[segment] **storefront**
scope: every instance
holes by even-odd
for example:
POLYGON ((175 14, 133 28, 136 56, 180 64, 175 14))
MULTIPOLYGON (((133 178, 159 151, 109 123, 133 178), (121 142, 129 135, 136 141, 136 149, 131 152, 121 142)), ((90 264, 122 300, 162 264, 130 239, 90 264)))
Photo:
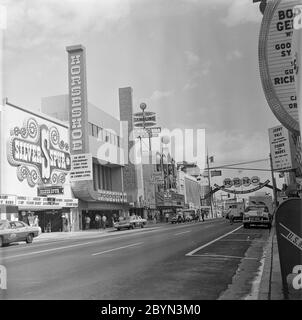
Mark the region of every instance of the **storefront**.
POLYGON ((156 203, 157 207, 160 212, 159 220, 163 221, 165 217, 165 215, 167 212, 170 216, 177 212, 177 209, 184 208, 185 204, 185 199, 184 195, 175 192, 171 190, 167 191, 161 192, 156 192, 156 203))
POLYGON ((0 112, 0 149, 1 153, 0 172, 0 195, 1 219, 16 220, 21 220, 31 225, 39 225, 43 232, 64 231, 77 230, 79 226, 78 205, 78 200, 74 198, 69 181, 69 176, 71 165, 70 149, 68 131, 68 125, 43 114, 37 113, 12 104, 6 101, 0 112))

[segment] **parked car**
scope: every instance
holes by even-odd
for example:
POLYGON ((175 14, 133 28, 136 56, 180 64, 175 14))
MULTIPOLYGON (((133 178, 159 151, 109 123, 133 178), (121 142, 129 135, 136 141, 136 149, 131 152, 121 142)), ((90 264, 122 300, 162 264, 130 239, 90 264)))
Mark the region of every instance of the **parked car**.
POLYGON ((183 211, 184 219, 185 222, 189 222, 193 221, 193 217, 191 211, 183 211))
POLYGON ((39 227, 32 227, 21 221, 16 221, 0 220, 0 248, 4 245, 9 244, 15 242, 26 241, 26 243, 32 243, 34 237, 36 237, 41 234, 41 228, 39 227))
POLYGON ((146 225, 147 221, 147 220, 142 218, 139 216, 130 216, 129 218, 119 217, 119 221, 114 223, 114 227, 118 230, 125 229, 131 229, 138 228, 138 227, 142 228, 146 225))
POLYGON ((184 217, 183 212, 179 211, 179 212, 173 215, 170 221, 171 221, 172 225, 174 223, 180 223, 185 221, 184 217))
POLYGON ((271 228, 272 222, 272 216, 269 211, 268 207, 264 205, 256 205, 254 206, 248 206, 245 211, 243 217, 243 224, 244 228, 248 228, 252 225, 257 225, 255 226, 263 225, 269 227, 267 228, 271 228))

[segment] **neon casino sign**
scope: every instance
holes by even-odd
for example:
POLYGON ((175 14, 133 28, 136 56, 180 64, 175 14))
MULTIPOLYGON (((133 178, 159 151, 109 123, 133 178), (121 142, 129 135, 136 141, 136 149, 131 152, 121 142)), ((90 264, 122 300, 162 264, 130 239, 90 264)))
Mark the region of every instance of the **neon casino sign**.
POLYGON ((34 118, 30 118, 25 122, 23 127, 15 127, 11 130, 7 148, 7 158, 9 163, 13 166, 17 167, 17 177, 22 183, 25 179, 30 187, 37 185, 45 184, 56 185, 65 183, 67 174, 70 170, 71 162, 69 150, 70 149, 69 144, 60 138, 60 133, 56 127, 49 127, 43 124, 39 126, 37 122, 34 118))

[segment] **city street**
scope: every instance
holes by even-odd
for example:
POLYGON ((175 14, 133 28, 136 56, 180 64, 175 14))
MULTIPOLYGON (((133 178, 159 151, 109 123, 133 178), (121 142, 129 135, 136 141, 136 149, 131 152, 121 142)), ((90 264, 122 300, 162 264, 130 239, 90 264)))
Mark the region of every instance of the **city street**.
POLYGON ((250 294, 253 282, 259 268, 264 246, 269 235, 269 229, 244 229, 241 223, 230 224, 225 218, 196 223, 151 225, 143 229, 100 232, 99 236, 91 236, 57 240, 57 241, 35 239, 32 245, 23 243, 13 244, 0 249, 0 264, 5 265, 8 273, 7 290, 0 291, 0 299, 139 299, 192 299, 197 300, 206 299, 237 298, 244 299, 250 294), (236 273, 243 262, 248 274, 241 273, 240 286, 236 289, 236 273))

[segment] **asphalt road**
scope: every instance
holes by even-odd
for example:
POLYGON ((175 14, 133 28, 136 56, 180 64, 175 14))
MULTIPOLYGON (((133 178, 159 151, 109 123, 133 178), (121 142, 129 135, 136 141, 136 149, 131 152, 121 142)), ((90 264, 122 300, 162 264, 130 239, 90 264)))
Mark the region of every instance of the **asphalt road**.
POLYGON ((94 299, 101 300, 174 299, 210 300, 217 299, 230 289, 239 265, 244 262, 250 264, 249 277, 240 293, 242 297, 250 292, 253 278, 257 274, 262 254, 262 248, 269 234, 268 229, 243 229, 239 223, 231 225, 223 219, 212 221, 174 225, 169 224, 154 228, 150 228, 109 232, 104 235, 55 241, 35 241, 31 244, 15 244, 0 249, 0 263, 8 269, 7 290, 0 290, 0 299, 94 299), (255 243, 259 244, 256 251, 250 249, 255 243))

